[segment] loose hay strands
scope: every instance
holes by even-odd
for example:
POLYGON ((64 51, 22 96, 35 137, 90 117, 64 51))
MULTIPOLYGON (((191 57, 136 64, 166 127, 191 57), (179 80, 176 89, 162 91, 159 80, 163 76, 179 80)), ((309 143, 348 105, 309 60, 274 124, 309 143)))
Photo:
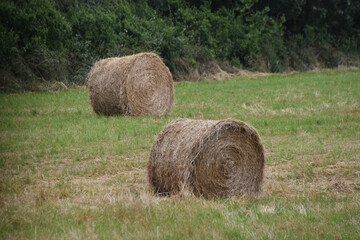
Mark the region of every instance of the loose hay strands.
POLYGON ((158 136, 152 147, 148 163, 148 176, 150 184, 155 193, 160 195, 183 194, 187 192, 191 192, 197 196, 202 196, 209 198, 217 196, 226 197, 241 195, 256 196, 260 194, 262 189, 263 175, 265 162, 264 149, 259 136, 255 129, 244 122, 230 119, 220 121, 210 120, 201 120, 179 119, 167 125, 158 136))
POLYGON ((163 62, 160 57, 153 53, 142 53, 134 55, 118 58, 109 58, 101 60, 95 63, 88 76, 88 85, 90 93, 90 99, 94 112, 106 115, 111 115, 120 114, 137 116, 143 114, 163 115, 169 112, 173 106, 174 98, 173 78, 169 70, 163 62))

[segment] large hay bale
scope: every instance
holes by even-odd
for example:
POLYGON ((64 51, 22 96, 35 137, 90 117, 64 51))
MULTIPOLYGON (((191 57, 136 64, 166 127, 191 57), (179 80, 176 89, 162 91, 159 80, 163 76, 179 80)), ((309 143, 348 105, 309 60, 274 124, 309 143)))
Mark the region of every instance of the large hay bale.
POLYGON ((136 116, 143 114, 147 114, 162 115, 167 113, 171 110, 174 100, 174 91, 172 75, 169 70, 163 62, 160 57, 153 53, 142 53, 123 57, 108 58, 101 60, 95 63, 88 76, 88 85, 90 93, 90 99, 94 112, 106 115, 112 115, 119 114, 136 116))
POLYGON ((262 189, 263 173, 265 162, 264 149, 259 136, 255 129, 244 122, 230 119, 220 121, 210 120, 201 120, 179 119, 167 125, 158 136, 152 147, 148 163, 148 176, 150 184, 155 193, 160 195, 181 194, 188 192, 208 198, 218 196, 227 197, 241 195, 255 196, 259 195, 262 189))

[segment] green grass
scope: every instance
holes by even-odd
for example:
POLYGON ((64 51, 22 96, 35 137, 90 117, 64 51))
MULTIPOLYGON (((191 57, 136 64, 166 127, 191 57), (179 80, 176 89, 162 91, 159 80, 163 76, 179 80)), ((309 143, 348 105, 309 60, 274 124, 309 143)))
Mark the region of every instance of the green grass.
POLYGON ((0 239, 178 239, 360 239, 360 70, 300 73, 223 81, 203 82, 183 82, 175 84, 176 104, 168 116, 116 117, 96 116, 91 109, 87 89, 57 92, 46 92, 6 95, 0 95, 0 239), (146 164, 150 149, 157 134, 168 122, 181 117, 200 119, 215 119, 234 118, 248 122, 258 130, 266 150, 266 173, 263 194, 258 199, 241 198, 207 200, 190 196, 163 198, 153 196, 149 189, 147 181, 146 164))

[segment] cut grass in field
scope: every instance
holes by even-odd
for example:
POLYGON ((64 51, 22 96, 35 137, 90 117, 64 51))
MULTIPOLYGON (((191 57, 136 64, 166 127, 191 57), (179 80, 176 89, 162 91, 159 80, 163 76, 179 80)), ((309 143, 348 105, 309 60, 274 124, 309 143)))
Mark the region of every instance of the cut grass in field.
POLYGON ((339 239, 360 239, 360 70, 348 70, 317 73, 301 73, 212 82, 183 82, 175 84, 176 102, 173 111, 168 116, 116 117, 96 116, 91 109, 87 90, 75 90, 7 95, 0 95, 0 239, 34 238, 45 239, 187 239, 339 239), (258 131, 265 147, 267 160, 263 194, 257 199, 239 198, 206 200, 189 196, 164 198, 156 197, 150 192, 147 181, 146 164, 150 149, 157 134, 170 121, 182 117, 201 119, 216 119, 235 118, 252 124, 258 131))

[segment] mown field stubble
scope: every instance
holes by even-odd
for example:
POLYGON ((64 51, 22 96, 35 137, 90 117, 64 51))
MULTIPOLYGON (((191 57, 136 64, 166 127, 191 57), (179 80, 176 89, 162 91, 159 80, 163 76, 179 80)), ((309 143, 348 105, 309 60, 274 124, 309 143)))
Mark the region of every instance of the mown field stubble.
POLYGON ((0 95, 0 239, 9 239, 222 239, 360 239, 360 70, 347 70, 316 73, 300 73, 223 81, 203 82, 183 82, 175 84, 176 100, 172 113, 162 117, 147 116, 137 117, 112 117, 98 116, 92 112, 87 89, 7 95, 0 95), (259 133, 266 150, 265 180, 262 194, 256 199, 240 197, 228 199, 206 199, 189 196, 164 198, 155 196, 150 192, 147 180, 146 164, 153 141, 166 124, 180 117, 199 119, 216 119, 235 118, 249 123, 255 127, 259 133))

